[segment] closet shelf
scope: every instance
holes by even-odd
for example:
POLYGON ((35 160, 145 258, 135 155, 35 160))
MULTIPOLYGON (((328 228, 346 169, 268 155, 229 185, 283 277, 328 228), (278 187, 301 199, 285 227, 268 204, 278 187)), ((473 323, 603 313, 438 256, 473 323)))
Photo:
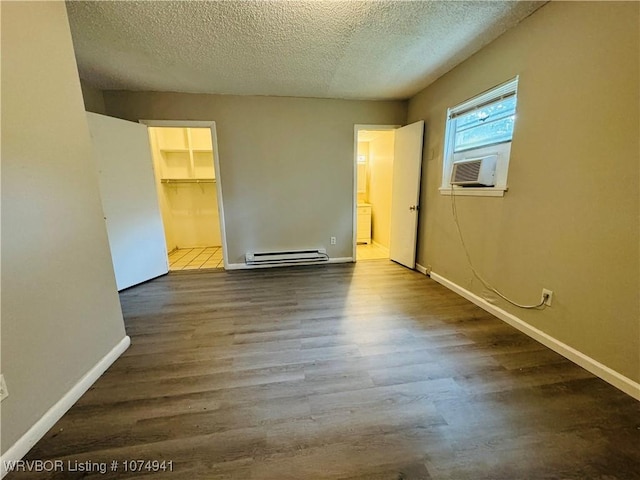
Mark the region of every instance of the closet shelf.
POLYGON ((189 148, 159 148, 160 152, 165 153, 189 153, 190 151, 196 153, 202 153, 213 154, 213 150, 210 148, 200 148, 193 147, 189 148))
POLYGON ((200 178, 196 179, 192 178, 162 178, 161 183, 169 184, 174 183, 214 183, 216 182, 215 178, 200 178))
POLYGON ((189 149, 187 148, 159 148, 160 152, 165 153, 189 153, 189 149))

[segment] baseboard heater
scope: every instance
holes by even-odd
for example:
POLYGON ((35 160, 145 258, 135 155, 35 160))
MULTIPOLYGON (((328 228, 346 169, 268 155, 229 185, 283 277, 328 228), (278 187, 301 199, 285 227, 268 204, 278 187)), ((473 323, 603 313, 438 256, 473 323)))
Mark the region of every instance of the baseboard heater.
POLYGON ((289 264, 292 263, 311 263, 328 262, 329 258, 324 248, 319 249, 286 251, 266 252, 259 253, 251 252, 246 253, 245 260, 247 265, 289 264))

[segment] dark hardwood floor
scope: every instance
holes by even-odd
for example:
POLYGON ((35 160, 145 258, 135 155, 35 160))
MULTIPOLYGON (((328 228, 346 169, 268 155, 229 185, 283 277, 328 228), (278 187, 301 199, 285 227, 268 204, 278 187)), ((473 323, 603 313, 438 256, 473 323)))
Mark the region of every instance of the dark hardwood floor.
POLYGON ((373 480, 462 479, 640 479, 640 403, 426 277, 385 260, 347 264, 234 272, 214 271, 177 272, 123 292, 120 297, 132 346, 27 455, 27 459, 63 460, 65 472, 8 474, 6 480, 58 478, 231 479, 369 479, 373 480), (124 472, 122 460, 172 460, 173 472, 124 472), (68 464, 108 462, 109 472, 69 472, 68 464), (119 462, 117 473, 109 470, 113 460, 119 462))

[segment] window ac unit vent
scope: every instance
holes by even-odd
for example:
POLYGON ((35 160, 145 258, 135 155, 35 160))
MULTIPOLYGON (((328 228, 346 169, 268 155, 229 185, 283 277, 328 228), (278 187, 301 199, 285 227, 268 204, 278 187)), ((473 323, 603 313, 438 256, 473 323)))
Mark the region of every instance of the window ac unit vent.
POLYGON ((495 175, 497 155, 484 156, 486 157, 460 160, 453 163, 451 179, 451 184, 466 187, 484 187, 495 186, 495 175))
POLYGON ((319 249, 307 250, 286 251, 264 252, 260 253, 248 252, 245 256, 245 261, 247 265, 287 264, 300 263, 309 263, 326 262, 330 259, 323 247, 319 249))

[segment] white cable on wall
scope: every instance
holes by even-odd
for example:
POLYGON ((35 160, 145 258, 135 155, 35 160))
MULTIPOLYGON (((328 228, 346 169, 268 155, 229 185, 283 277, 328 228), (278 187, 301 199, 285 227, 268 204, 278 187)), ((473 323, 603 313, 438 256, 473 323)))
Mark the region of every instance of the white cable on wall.
POLYGON ((475 268, 471 259, 469 252, 465 243, 459 223, 457 212, 455 189, 453 185, 450 185, 452 213, 459 237, 469 265, 475 277, 488 289, 509 303, 519 308, 526 309, 544 309, 546 306, 544 296, 540 303, 533 305, 524 305, 516 302, 510 299, 494 287, 479 274, 475 268))

